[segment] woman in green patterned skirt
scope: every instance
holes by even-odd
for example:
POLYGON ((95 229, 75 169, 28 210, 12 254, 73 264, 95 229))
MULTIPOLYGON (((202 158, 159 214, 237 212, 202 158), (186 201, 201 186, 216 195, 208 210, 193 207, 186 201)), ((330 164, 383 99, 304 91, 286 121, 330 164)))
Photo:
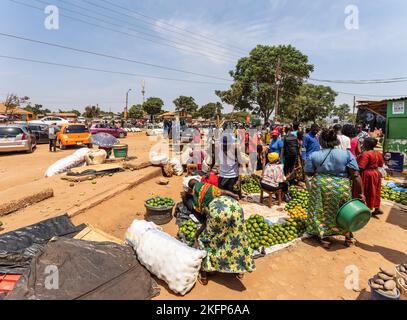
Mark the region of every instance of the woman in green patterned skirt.
POLYGON ((247 232, 244 220, 243 210, 237 200, 230 197, 222 196, 213 200, 205 210, 206 218, 196 235, 195 247, 206 251, 207 255, 203 262, 200 277, 200 282, 205 285, 207 284, 207 272, 213 272, 230 273, 235 274, 242 279, 244 272, 252 272, 255 268, 254 261, 252 257, 253 252, 249 245, 247 232))
POLYGON ((329 249, 331 242, 329 236, 341 235, 345 235, 345 245, 350 247, 354 242, 353 235, 339 228, 336 224, 336 217, 339 210, 343 204, 352 199, 352 183, 356 185, 360 191, 358 198, 363 201, 365 201, 358 165, 356 160, 349 150, 336 149, 339 144, 336 133, 332 130, 324 129, 320 136, 320 142, 322 150, 312 153, 306 162, 304 168, 305 174, 312 178, 307 181, 310 197, 308 213, 309 226, 307 232, 312 235, 318 237, 324 248, 329 249))

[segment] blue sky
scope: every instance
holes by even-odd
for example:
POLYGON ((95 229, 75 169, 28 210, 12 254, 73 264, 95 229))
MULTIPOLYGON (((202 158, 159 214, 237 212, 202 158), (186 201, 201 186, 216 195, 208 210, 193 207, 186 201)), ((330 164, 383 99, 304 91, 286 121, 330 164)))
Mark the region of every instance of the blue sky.
MULTIPOLYGON (((311 77, 322 79, 370 79, 400 77, 407 76, 407 0, 331 0, 208 0, 204 1, 190 0, 110 0, 117 4, 155 18, 144 24, 140 17, 129 11, 127 16, 95 6, 109 7, 116 11, 125 12, 99 0, 16 0, 44 9, 44 2, 58 6, 61 14, 65 14, 113 29, 119 29, 121 34, 61 17, 59 30, 48 30, 43 26, 46 15, 43 11, 25 7, 7 0, 0 0, 0 32, 161 65, 226 78, 240 56, 246 55, 256 44, 292 44, 308 56, 315 69, 311 77), (346 17, 345 8, 352 3, 359 8, 359 30, 346 30, 344 23, 346 17), (135 29, 158 37, 147 41, 122 33, 135 34, 135 29), (66 10, 72 10, 110 22, 106 24, 66 10), (184 33, 178 29, 170 28, 167 23, 194 33, 184 33), (207 38, 218 40, 222 45, 217 45, 207 38), (198 40, 196 33, 206 36, 198 40), (79 9, 73 5, 78 5, 88 10, 79 9)), ((82 111, 86 105, 99 104, 104 110, 121 111, 124 105, 126 91, 131 87, 130 104, 141 103, 141 78, 128 76, 69 69, 0 58, 0 101, 9 92, 29 96, 32 102, 41 104, 53 110, 77 108, 82 111)), ((199 105, 218 100, 213 91, 228 88, 224 81, 206 78, 78 53, 7 38, 0 37, 0 55, 4 55, 139 74, 187 80, 182 82, 145 78, 147 96, 158 96, 164 100, 166 110, 173 110, 172 101, 180 95, 194 96, 199 105), (206 84, 191 83, 191 80, 211 82, 206 84)), ((405 83, 350 85, 330 85, 337 91, 369 95, 407 95, 405 83)), ((340 94, 336 103, 352 103, 353 96, 340 94)))

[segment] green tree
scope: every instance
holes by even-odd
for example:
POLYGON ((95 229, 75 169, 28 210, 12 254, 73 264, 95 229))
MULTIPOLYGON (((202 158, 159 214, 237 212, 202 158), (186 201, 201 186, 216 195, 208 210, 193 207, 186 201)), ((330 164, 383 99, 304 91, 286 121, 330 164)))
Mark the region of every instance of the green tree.
POLYGON ((15 109, 21 105, 21 104, 28 103, 28 102, 30 98, 26 96, 20 97, 15 94, 11 93, 12 94, 7 94, 7 95, 6 99, 4 103, 5 107, 5 113, 8 114, 12 115, 15 109))
POLYGON ((304 80, 308 78, 314 69, 313 65, 308 63, 308 57, 292 46, 291 45, 269 46, 259 45, 251 51, 249 57, 240 58, 234 70, 229 73, 235 79, 229 90, 215 92, 223 102, 230 104, 238 111, 247 111, 260 116, 267 122, 275 108, 277 87, 280 99, 283 103, 281 107, 285 106, 297 95, 304 80))
POLYGON ((203 106, 197 111, 196 115, 200 116, 205 119, 216 119, 217 114, 218 115, 221 116, 222 114, 223 107, 221 103, 219 102, 214 103, 214 101, 203 106))
POLYGON ((139 104, 138 105, 134 105, 130 107, 129 112, 129 118, 134 119, 139 119, 143 118, 144 115, 143 106, 139 104))
POLYGON ((335 106, 332 112, 332 115, 338 117, 340 121, 344 121, 349 116, 350 110, 350 106, 347 104, 342 104, 338 106, 335 106))
POLYGON ((235 112, 229 113, 224 115, 226 121, 227 120, 236 121, 241 123, 245 123, 246 121, 247 116, 251 115, 250 114, 249 112, 241 111, 237 111, 239 112, 235 112))
POLYGON ((285 117, 291 120, 300 122, 317 121, 321 120, 331 115, 334 109, 334 105, 337 94, 330 87, 321 85, 315 85, 306 83, 301 86, 298 96, 287 105, 283 111, 285 117))
POLYGON ((85 112, 83 114, 84 117, 87 118, 96 118, 100 116, 102 112, 101 111, 99 107, 95 106, 88 106, 85 108, 85 112))
POLYGON ((154 118, 154 116, 161 113, 164 103, 160 98, 156 97, 149 97, 143 104, 143 109, 149 116, 150 114, 152 121, 154 118))
POLYGON ((27 112, 28 111, 33 113, 34 117, 36 117, 39 115, 48 114, 46 113, 51 113, 51 110, 47 109, 43 109, 43 105, 39 104, 35 104, 34 106, 31 106, 31 104, 29 104, 24 108, 27 112))
POLYGON ((192 114, 196 112, 198 108, 198 106, 195 101, 193 97, 181 96, 176 99, 173 102, 176 107, 176 111, 180 112, 184 112, 192 114))

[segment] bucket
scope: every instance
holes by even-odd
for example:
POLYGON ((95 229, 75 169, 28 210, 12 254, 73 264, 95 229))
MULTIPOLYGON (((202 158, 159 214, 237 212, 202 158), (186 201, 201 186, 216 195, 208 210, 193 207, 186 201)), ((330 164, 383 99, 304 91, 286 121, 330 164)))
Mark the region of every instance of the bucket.
POLYGON ((407 286, 405 286, 401 283, 401 279, 398 279, 397 282, 397 287, 399 288, 400 292, 400 300, 407 300, 407 286))
POLYGON ((347 232, 355 232, 362 229, 369 221, 371 217, 371 210, 363 203, 359 200, 353 199, 344 204, 339 210, 336 219, 337 225, 347 232))
POLYGON ((171 221, 173 209, 175 205, 175 202, 173 201, 174 205, 166 207, 165 206, 161 207, 156 207, 150 206, 146 203, 144 204, 146 208, 145 220, 152 222, 153 222, 158 225, 161 225, 166 224, 171 221))
MULTIPOLYGON (((384 294, 381 293, 377 290, 371 287, 371 300, 400 300, 400 291, 397 287, 397 291, 399 293, 395 296, 391 296, 384 294)), ((369 285, 370 287, 373 280, 371 278, 369 281, 369 285)))
POLYGON ((128 153, 128 145, 126 144, 122 144, 124 145, 114 145, 113 148, 114 157, 117 158, 126 158, 128 153))

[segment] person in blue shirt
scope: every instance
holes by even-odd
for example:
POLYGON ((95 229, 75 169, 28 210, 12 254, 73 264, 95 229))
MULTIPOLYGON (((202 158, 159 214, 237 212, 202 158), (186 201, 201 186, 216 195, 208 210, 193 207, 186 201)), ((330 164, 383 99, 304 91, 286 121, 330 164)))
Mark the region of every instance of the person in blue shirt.
POLYGON ((283 146, 283 142, 279 137, 279 132, 278 130, 274 130, 271 134, 272 139, 271 140, 269 147, 269 153, 277 153, 281 158, 283 146))
POLYGON ((317 124, 313 124, 309 133, 305 135, 302 146, 304 151, 305 151, 305 155, 304 160, 307 160, 313 152, 319 151, 321 149, 319 141, 317 135, 319 131, 319 127, 317 124))
POLYGON ((330 237, 338 235, 345 236, 345 245, 350 246, 354 243, 353 234, 341 229, 336 220, 337 213, 344 204, 352 199, 352 185, 358 191, 357 198, 364 202, 365 198, 363 193, 362 182, 359 172, 359 167, 355 158, 349 150, 335 149, 340 143, 337 138, 335 130, 331 129, 324 129, 321 134, 320 138, 322 150, 314 152, 309 156, 305 164, 304 170, 306 175, 310 177, 307 182, 307 186, 309 193, 309 206, 307 211, 309 223, 307 233, 316 237, 319 239, 324 248, 329 249, 331 242, 330 237))

